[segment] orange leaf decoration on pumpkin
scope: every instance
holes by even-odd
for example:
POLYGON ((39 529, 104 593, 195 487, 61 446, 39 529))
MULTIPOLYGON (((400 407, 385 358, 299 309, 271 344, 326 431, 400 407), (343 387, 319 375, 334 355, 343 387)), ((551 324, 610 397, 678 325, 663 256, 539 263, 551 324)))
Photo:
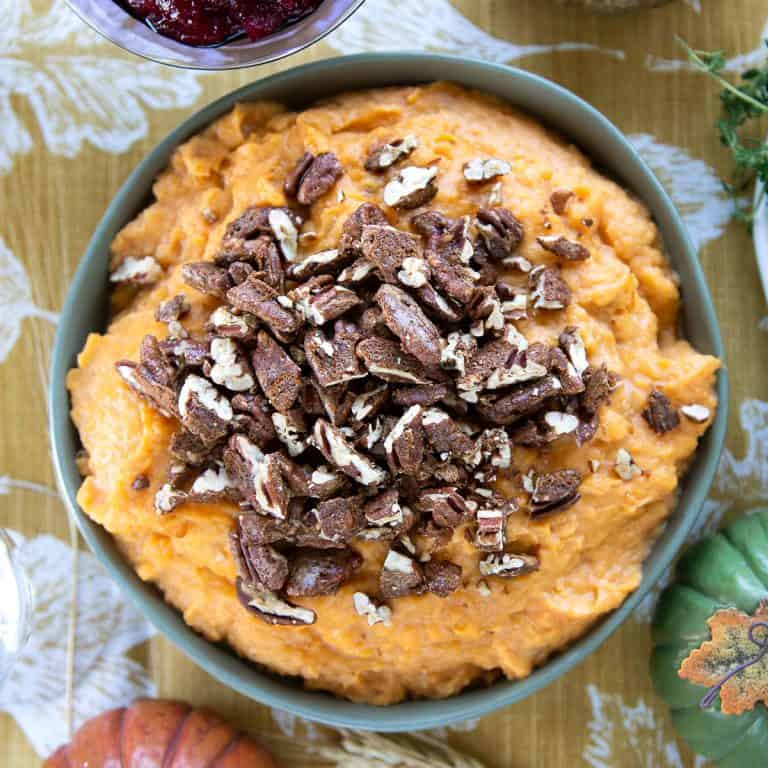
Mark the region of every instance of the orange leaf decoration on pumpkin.
POLYGON ((711 633, 711 640, 705 642, 684 660, 678 672, 680 677, 694 683, 710 686, 710 692, 702 699, 701 706, 705 708, 711 705, 719 691, 722 713, 737 715, 754 708, 755 704, 761 700, 768 705, 768 599, 760 603, 752 616, 736 609, 720 609, 707 620, 711 633))

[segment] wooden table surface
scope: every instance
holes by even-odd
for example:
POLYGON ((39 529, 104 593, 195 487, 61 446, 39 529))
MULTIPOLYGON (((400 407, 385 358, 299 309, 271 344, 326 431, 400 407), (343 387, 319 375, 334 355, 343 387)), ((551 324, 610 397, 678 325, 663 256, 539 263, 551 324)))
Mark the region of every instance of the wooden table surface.
MULTIPOLYGON (((732 382, 729 445, 707 508, 710 526, 766 499, 768 470, 768 378, 764 374, 768 336, 759 326, 766 311, 750 238, 738 223, 728 223, 729 204, 716 179, 730 167, 712 127, 720 106, 716 87, 681 64, 675 33, 699 48, 722 48, 736 58, 731 67, 758 60, 768 9, 766 0, 681 0, 659 9, 611 19, 559 8, 552 0, 482 0, 405 2, 373 0, 327 40, 277 65, 231 73, 202 74, 171 70, 136 59, 97 39, 56 0, 0 0, 0 469, 0 524, 33 539, 46 532, 67 541, 67 516, 61 502, 44 490, 54 485, 46 426, 47 369, 57 309, 62 305, 70 277, 107 203, 136 163, 167 132, 194 109, 240 85, 300 63, 342 53, 404 46, 462 53, 511 62, 562 83, 602 111, 633 139, 680 204, 698 244, 722 325, 732 382)), ((568 674, 529 700, 448 733, 448 738, 494 767, 563 766, 670 768, 703 764, 676 742, 663 705, 653 694, 647 672, 649 637, 646 609, 628 621, 604 646, 568 674)), ((130 653, 134 661, 146 665, 159 694, 213 706, 255 732, 296 726, 215 682, 158 635, 130 653)), ((11 715, 0 713, 0 765, 27 768, 41 762, 11 715)), ((1 694, 0 709, 12 708, 1 694)))

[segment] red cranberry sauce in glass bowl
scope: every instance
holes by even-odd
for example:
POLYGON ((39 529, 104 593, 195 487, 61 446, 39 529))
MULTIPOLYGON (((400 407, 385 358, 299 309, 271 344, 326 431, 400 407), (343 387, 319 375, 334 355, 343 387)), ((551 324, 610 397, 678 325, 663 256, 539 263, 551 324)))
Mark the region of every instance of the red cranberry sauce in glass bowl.
POLYGON ((213 46, 225 43, 244 35, 253 40, 264 38, 315 10, 322 0, 116 0, 123 8, 162 35, 191 46, 213 46))

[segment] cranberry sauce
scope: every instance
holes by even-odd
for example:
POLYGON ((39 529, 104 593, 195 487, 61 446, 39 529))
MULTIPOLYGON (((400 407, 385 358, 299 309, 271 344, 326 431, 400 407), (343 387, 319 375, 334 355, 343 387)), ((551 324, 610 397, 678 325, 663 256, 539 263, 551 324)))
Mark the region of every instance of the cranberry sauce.
POLYGON ((218 45, 244 34, 252 40, 257 40, 273 33, 315 9, 322 0, 116 0, 132 15, 144 21, 158 33, 189 45, 198 46, 218 45))

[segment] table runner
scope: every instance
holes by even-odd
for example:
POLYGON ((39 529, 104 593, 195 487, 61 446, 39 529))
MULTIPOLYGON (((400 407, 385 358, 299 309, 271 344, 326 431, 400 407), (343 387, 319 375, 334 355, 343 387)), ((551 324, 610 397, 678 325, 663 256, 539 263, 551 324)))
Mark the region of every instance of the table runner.
MULTIPOLYGON (((675 32, 698 48, 726 50, 732 73, 764 58, 762 40, 768 33, 768 9, 762 0, 680 0, 657 10, 610 18, 558 7, 553 0, 368 1, 357 15, 323 42, 279 64, 236 72, 206 74, 170 69, 132 57, 99 38, 56 0, 0 0, 0 471, 0 525, 14 531, 23 561, 31 568, 39 600, 33 636, 9 682, 0 691, 0 764, 21 768, 39 765, 41 754, 67 736, 64 679, 72 558, 67 515, 55 492, 46 425, 47 368, 55 324, 71 275, 106 205, 135 164, 166 133, 194 109, 240 85, 298 64, 342 53, 408 48, 462 54, 515 64, 555 80, 592 103, 626 132, 664 184, 683 213, 700 253, 721 322, 732 383, 730 425, 726 452, 694 538, 768 498, 768 384, 763 369, 768 349, 768 321, 749 236, 738 223, 729 223, 731 204, 718 179, 730 166, 712 127, 719 110, 717 88, 686 66, 675 32)), ((493 766, 590 766, 594 768, 679 768, 706 764, 676 741, 663 704, 654 696, 647 671, 652 595, 601 649, 544 691, 503 711, 448 730, 445 738, 493 766)), ((216 708, 248 730, 314 736, 316 730, 283 713, 273 712, 217 684, 152 629, 123 599, 89 553, 79 555, 74 704, 74 722, 143 693, 175 697, 216 708)))

